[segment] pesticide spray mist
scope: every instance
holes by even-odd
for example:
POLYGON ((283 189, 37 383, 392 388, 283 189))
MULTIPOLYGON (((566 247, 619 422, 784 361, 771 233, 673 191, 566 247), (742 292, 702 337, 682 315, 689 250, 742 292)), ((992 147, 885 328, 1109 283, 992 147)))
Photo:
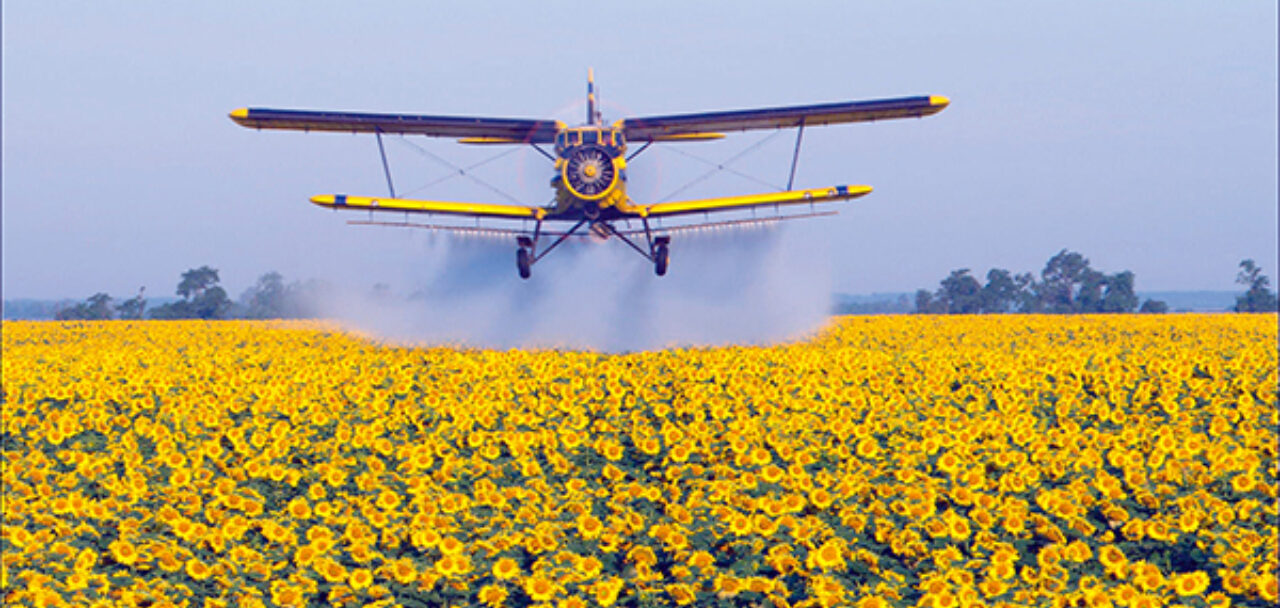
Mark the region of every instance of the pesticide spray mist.
POLYGON ((423 232, 415 240, 418 258, 406 261, 405 277, 394 295, 350 294, 329 301, 324 313, 352 329, 395 344, 443 344, 484 348, 564 348, 622 352, 685 346, 770 343, 799 338, 821 327, 829 313, 831 286, 826 242, 808 233, 775 226, 722 232, 680 234, 672 240, 670 269, 665 277, 654 276, 652 265, 618 241, 570 240, 534 266, 533 278, 522 281, 516 274, 514 248, 505 241, 423 232))

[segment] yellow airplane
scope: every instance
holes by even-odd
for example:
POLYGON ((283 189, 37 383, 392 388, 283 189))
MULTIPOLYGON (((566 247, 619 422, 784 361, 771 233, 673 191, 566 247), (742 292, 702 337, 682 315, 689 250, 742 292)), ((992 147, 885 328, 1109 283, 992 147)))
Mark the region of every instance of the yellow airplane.
POLYGON ((650 219, 746 209, 849 200, 870 193, 871 186, 853 185, 791 190, 804 129, 811 126, 929 116, 949 106, 946 96, 925 96, 631 118, 605 126, 597 107, 593 76, 589 70, 586 124, 571 127, 560 121, 480 117, 383 114, 247 108, 232 110, 230 119, 247 128, 366 133, 375 133, 391 196, 383 198, 329 194, 311 197, 311 203, 335 209, 424 214, 524 221, 533 230, 369 221, 351 223, 411 226, 455 231, 513 235, 517 238, 517 266, 520 277, 529 279, 533 265, 582 228, 602 238, 616 236, 653 264, 657 276, 666 274, 672 232, 701 228, 829 215, 835 212, 779 215, 770 218, 697 223, 667 227, 651 225, 650 219), (554 200, 548 206, 526 206, 397 198, 381 140, 383 134, 457 138, 461 144, 528 144, 555 163, 554 200), (725 131, 797 128, 797 136, 787 188, 780 192, 641 205, 627 196, 626 164, 654 143, 703 141, 723 138, 725 131), (573 223, 569 230, 543 231, 544 222, 573 223), (643 229, 618 229, 617 222, 637 220, 643 229), (557 239, 539 251, 540 238, 557 239), (554 156, 539 146, 553 144, 554 156), (642 146, 628 155, 628 143, 642 146), (644 247, 631 239, 644 236, 644 247))

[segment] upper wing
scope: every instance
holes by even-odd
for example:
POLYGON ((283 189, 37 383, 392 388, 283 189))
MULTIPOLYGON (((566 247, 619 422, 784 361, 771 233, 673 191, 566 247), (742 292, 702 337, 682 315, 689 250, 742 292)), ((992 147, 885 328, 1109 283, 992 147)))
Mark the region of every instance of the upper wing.
POLYGON ((619 122, 628 141, 647 141, 681 134, 796 127, 802 124, 808 126, 926 116, 939 112, 949 105, 949 99, 941 96, 921 96, 892 99, 842 102, 810 105, 631 118, 619 122))
POLYGON ((352 209, 372 211, 386 211, 420 213, 435 213, 474 217, 517 219, 542 219, 548 211, 544 208, 536 207, 495 204, 366 197, 341 195, 318 195, 309 199, 313 204, 336 209, 352 209))
POLYGON ((316 131, 359 132, 398 134, 416 134, 439 137, 481 138, 489 143, 549 143, 554 141, 555 133, 565 126, 557 121, 497 118, 360 113, 249 108, 239 108, 230 113, 231 120, 247 128, 316 131))
POLYGON ((852 199, 871 193, 872 187, 863 185, 843 185, 826 188, 785 191, 781 192, 663 203, 639 207, 638 213, 645 217, 661 217, 695 213, 725 211, 765 206, 817 203, 852 199))

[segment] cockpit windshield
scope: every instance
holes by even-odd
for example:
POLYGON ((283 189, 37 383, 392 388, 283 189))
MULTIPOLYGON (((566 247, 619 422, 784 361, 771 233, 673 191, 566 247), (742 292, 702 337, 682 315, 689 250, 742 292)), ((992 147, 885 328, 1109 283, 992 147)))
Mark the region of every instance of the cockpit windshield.
POLYGON ((562 131, 556 135, 555 143, 556 149, 561 151, 567 148, 582 145, 597 145, 609 148, 621 148, 625 145, 623 136, 620 130, 593 128, 588 127, 562 131))

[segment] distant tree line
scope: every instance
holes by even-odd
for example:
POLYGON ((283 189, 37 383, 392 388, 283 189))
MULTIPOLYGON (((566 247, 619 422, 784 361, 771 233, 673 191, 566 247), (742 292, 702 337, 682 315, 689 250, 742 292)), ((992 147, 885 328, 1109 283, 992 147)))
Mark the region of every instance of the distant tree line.
MULTIPOLYGON (((1029 272, 1014 275, 1008 270, 996 268, 988 271, 984 285, 965 268, 952 271, 933 292, 922 288, 915 293, 914 311, 921 314, 1072 313, 1168 313, 1167 304, 1151 298, 1141 303, 1134 290, 1135 274, 1127 270, 1112 274, 1096 271, 1081 254, 1064 249, 1051 258, 1038 277, 1029 272)), ((335 297, 332 287, 316 279, 286 284, 282 275, 274 271, 264 274, 234 302, 220 285, 218 270, 205 265, 182 273, 175 292, 181 299, 148 309, 144 287, 134 297, 115 303, 107 293, 96 293, 82 302, 63 307, 54 314, 58 320, 161 319, 277 319, 314 317, 321 313, 321 304, 335 297)), ((1273 312, 1278 310, 1277 294, 1269 289, 1270 281, 1251 258, 1241 261, 1236 281, 1248 290, 1236 298, 1235 312, 1273 312)), ((838 310, 846 315, 910 312, 910 303, 901 299, 895 302, 845 303, 838 310)), ((375 285, 374 296, 386 297, 387 285, 375 285)))
POLYGON ((286 284, 282 275, 273 271, 262 275, 255 284, 243 292, 237 301, 232 301, 221 285, 218 271, 206 265, 183 272, 175 292, 181 299, 148 309, 143 287, 135 297, 114 304, 107 293, 97 293, 82 302, 61 309, 54 314, 57 320, 162 319, 278 319, 315 317, 319 312, 319 303, 333 296, 331 287, 322 281, 314 280, 286 284))
MULTIPOLYGON (((1015 275, 1004 269, 992 269, 987 272, 985 285, 971 274, 968 268, 952 271, 934 292, 921 288, 915 295, 915 312, 922 314, 962 314, 1027 313, 1063 314, 1082 313, 1166 313, 1169 309, 1164 301, 1149 299, 1141 303, 1134 289, 1135 274, 1127 270, 1109 275, 1092 268, 1088 259, 1081 254, 1064 249, 1050 259, 1038 277, 1029 272, 1015 275)), ((1235 311, 1246 312, 1276 311, 1276 295, 1268 289, 1269 281, 1252 260, 1243 260, 1237 282, 1248 286, 1249 291, 1237 299, 1235 311)))

